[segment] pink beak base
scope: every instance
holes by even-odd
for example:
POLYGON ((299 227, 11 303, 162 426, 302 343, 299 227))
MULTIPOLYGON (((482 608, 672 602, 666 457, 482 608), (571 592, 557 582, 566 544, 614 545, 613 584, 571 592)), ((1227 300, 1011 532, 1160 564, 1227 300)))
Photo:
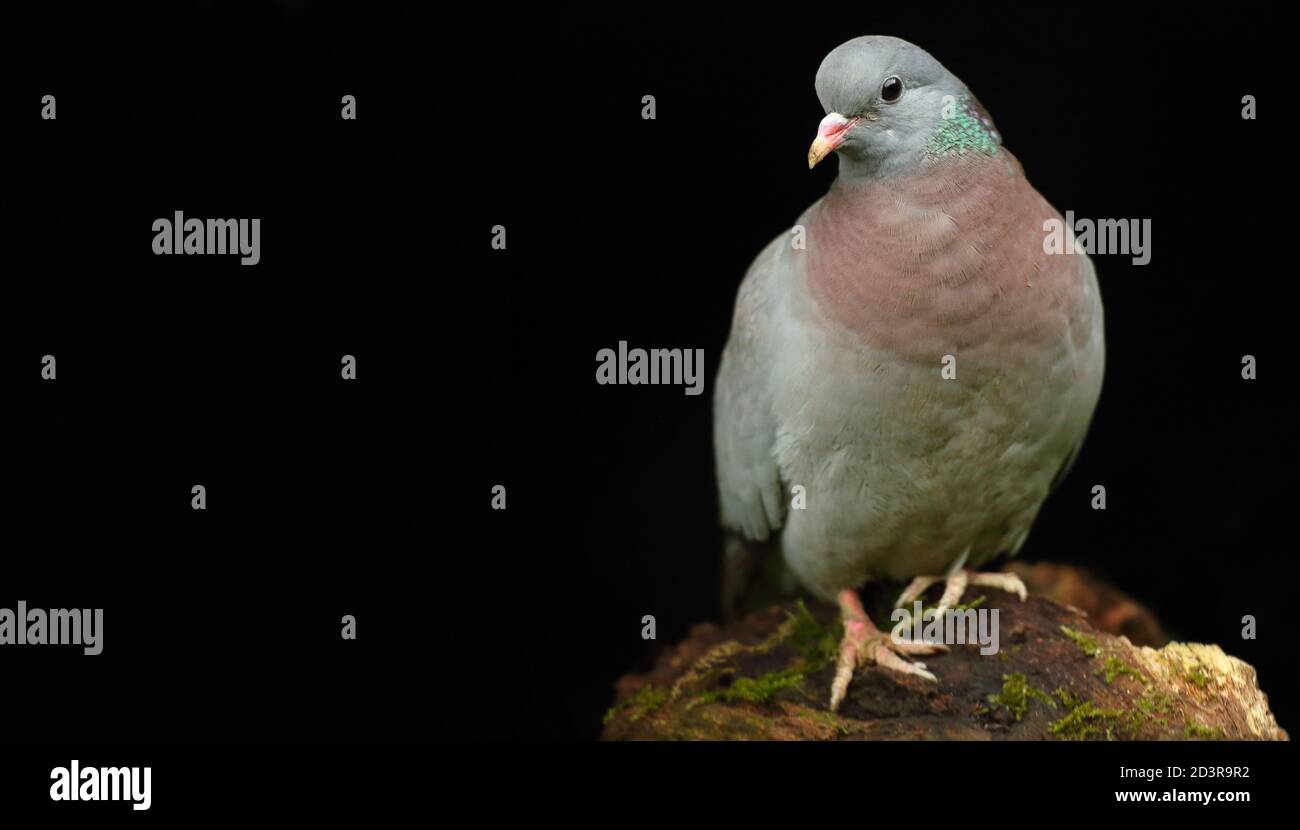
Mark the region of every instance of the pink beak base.
POLYGON ((842 144, 847 133, 859 120, 858 118, 848 119, 838 113, 833 112, 824 117, 819 125, 817 136, 808 152, 809 170, 842 144))

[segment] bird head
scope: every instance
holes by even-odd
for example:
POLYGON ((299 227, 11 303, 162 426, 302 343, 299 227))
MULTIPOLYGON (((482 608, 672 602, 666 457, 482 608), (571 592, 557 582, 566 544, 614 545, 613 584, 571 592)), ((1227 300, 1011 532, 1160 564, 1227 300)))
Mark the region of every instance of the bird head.
POLYGON ((810 169, 833 152, 840 156, 840 176, 882 178, 912 170, 928 155, 945 155, 952 151, 996 148, 999 138, 991 122, 964 84, 926 51, 901 39, 885 36, 866 36, 852 39, 833 49, 822 62, 816 76, 816 93, 826 113, 807 157, 810 169))

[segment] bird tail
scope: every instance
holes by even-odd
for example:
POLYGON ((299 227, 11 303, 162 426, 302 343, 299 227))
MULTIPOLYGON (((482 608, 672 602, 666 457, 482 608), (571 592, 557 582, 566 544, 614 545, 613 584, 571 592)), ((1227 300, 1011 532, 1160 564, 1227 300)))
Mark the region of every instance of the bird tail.
POLYGON ((778 533, 763 543, 749 540, 736 533, 728 532, 724 541, 723 570, 721 604, 724 622, 734 620, 752 611, 795 598, 801 594, 796 578, 780 554, 778 533))

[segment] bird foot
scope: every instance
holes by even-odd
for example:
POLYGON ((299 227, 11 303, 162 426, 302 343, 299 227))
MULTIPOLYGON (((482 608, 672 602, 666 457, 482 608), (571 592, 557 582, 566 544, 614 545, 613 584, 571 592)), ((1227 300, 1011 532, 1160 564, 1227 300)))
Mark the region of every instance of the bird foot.
POLYGON ((946 646, 898 639, 880 631, 868 617, 856 592, 844 589, 838 596, 844 630, 836 673, 832 684, 830 706, 831 711, 836 711, 846 694, 855 671, 860 666, 874 664, 902 673, 916 675, 932 681, 937 681, 936 677, 927 670, 924 663, 906 660, 903 656, 931 654, 948 650, 946 646))
MULTIPOLYGON (((976 572, 964 569, 958 569, 946 578, 945 590, 935 610, 936 614, 941 614, 959 603, 967 587, 974 586, 992 587, 1017 595, 1023 603, 1028 594, 1025 585, 1016 574, 1004 572, 976 572)), ((934 584, 944 578, 933 576, 918 576, 903 590, 894 607, 903 607, 912 603, 934 584)))

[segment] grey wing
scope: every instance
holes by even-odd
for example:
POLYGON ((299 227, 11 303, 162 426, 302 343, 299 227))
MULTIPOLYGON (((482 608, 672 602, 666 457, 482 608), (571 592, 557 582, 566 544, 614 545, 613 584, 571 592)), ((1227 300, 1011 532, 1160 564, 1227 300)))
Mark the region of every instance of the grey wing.
POLYGON ((763 542, 781 528, 784 520, 783 490, 774 449, 777 426, 771 406, 771 351, 775 346, 771 324, 772 269, 778 264, 780 237, 761 253, 740 287, 730 336, 722 357, 714 397, 714 442, 722 525, 750 541, 763 542))
MULTIPOLYGON (((1105 356, 1104 329, 1104 314, 1095 267, 1090 257, 1085 255, 1081 261, 1080 270, 1085 294, 1094 305, 1094 312, 1089 319, 1091 331, 1083 346, 1089 349, 1090 360, 1093 364, 1098 395, 1104 370, 1105 356)), ((1097 402, 1095 395, 1087 404, 1087 412, 1083 419, 1078 438, 1061 464, 1049 486, 1049 493, 1055 491, 1068 475, 1073 467, 1085 440, 1087 433, 1097 402)))
MULTIPOLYGON (((1082 259, 1081 276, 1085 293, 1093 305, 1093 314, 1089 317, 1090 333, 1082 345, 1089 351, 1082 357, 1091 366, 1089 375, 1095 388, 1094 392, 1086 402, 1086 411, 1081 413, 1077 438, 1063 458, 1047 489, 1048 494, 1054 492, 1066 478, 1075 464, 1084 443, 1100 391, 1105 362, 1104 315, 1095 267, 1090 258, 1085 255, 1082 259)), ((1012 547, 1010 553, 1016 556, 1029 535, 1027 530, 1012 547)))
POLYGON ((784 506, 779 471, 773 449, 776 435, 776 424, 771 412, 763 379, 759 377, 761 368, 751 356, 741 354, 729 345, 723 356, 714 402, 714 442, 722 524, 725 528, 740 533, 749 541, 763 542, 782 527, 784 516, 784 506))
POLYGON ((1073 467, 1083 443, 1082 437, 1073 446, 1058 469, 1048 488, 1049 493, 1054 492, 1060 485, 1073 467))

